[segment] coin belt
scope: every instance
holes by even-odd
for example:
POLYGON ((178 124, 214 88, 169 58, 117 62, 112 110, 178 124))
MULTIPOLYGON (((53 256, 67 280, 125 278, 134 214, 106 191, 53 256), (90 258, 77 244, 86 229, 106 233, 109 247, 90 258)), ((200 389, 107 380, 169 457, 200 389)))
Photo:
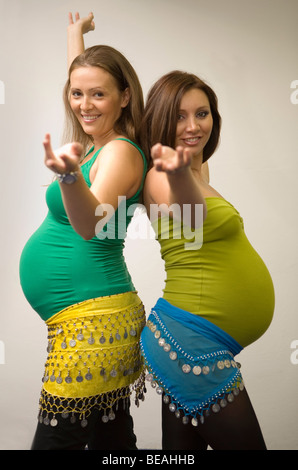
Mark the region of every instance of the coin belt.
POLYGON ((82 427, 88 424, 87 418, 93 407, 104 411, 102 418, 105 423, 114 417, 114 409, 120 399, 126 402, 134 390, 137 406, 140 399, 144 400, 144 371, 143 360, 140 354, 139 340, 141 332, 145 324, 144 306, 140 303, 111 313, 81 316, 52 324, 48 326, 48 353, 43 380, 43 386, 41 394, 39 420, 47 425, 56 426, 58 422, 55 415, 59 414, 64 418, 70 417, 73 423, 78 414, 82 427))

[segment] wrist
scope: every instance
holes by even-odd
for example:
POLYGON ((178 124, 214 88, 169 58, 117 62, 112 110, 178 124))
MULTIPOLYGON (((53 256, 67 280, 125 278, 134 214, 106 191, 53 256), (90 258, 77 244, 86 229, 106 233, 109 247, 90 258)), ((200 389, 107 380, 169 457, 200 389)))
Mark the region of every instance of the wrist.
POLYGON ((75 170, 75 171, 68 172, 61 174, 56 174, 59 183, 67 184, 69 185, 74 183, 78 180, 79 174, 79 170, 75 170))
POLYGON ((180 167, 172 171, 168 171, 167 174, 168 178, 171 179, 183 178, 192 176, 191 166, 184 166, 182 167, 180 167))

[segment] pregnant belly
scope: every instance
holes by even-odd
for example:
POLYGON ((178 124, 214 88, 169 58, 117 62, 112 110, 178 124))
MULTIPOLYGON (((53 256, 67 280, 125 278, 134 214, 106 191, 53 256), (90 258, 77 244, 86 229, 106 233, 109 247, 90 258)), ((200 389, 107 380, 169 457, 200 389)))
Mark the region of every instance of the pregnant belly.
POLYGON ((204 315, 204 309, 207 316, 219 326, 232 336, 244 347, 256 341, 268 328, 272 320, 275 300, 273 283, 269 272, 263 261, 253 248, 247 245, 245 251, 229 257, 218 272, 218 276, 211 277, 208 284, 208 271, 203 284, 205 288, 206 297, 203 293, 201 309, 202 314, 204 315))
POLYGON ((51 239, 42 237, 42 227, 31 236, 23 250, 20 261, 20 282, 25 296, 32 307, 46 321, 49 311, 51 315, 59 311, 69 303, 73 289, 71 278, 71 261, 70 247, 61 247, 57 241, 51 243, 51 239))
POLYGON ((273 283, 267 267, 257 253, 252 248, 246 249, 244 253, 229 253, 223 258, 222 253, 220 262, 217 256, 212 256, 213 261, 203 262, 190 270, 182 270, 177 267, 168 270, 168 275, 163 297, 174 305, 198 315, 212 322, 229 334, 240 344, 244 347, 257 340, 268 328, 272 320, 275 300, 273 283))

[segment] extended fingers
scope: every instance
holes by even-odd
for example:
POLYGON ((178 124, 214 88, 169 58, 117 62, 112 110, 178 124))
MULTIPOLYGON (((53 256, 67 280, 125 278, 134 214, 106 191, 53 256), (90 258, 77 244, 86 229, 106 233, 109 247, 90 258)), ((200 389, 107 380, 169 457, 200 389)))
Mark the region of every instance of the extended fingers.
POLYGON ((192 156, 191 151, 188 149, 179 148, 179 162, 181 166, 186 167, 190 165, 191 164, 192 156))
POLYGON ((53 166, 55 163, 56 158, 51 146, 51 142, 50 135, 48 134, 46 134, 44 139, 43 144, 45 151, 45 163, 48 168, 53 169, 53 166))

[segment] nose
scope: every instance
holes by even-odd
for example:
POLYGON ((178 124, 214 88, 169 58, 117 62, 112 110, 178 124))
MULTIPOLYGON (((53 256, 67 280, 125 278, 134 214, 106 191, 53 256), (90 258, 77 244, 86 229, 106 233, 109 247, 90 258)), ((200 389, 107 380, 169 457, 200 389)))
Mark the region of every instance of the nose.
POLYGON ((92 108, 92 104, 88 96, 89 95, 84 95, 82 98, 81 102, 80 107, 82 111, 87 111, 91 109, 92 108))
POLYGON ((195 132, 199 130, 200 128, 199 119, 195 115, 193 116, 189 116, 187 119, 186 126, 186 130, 189 132, 195 132))

